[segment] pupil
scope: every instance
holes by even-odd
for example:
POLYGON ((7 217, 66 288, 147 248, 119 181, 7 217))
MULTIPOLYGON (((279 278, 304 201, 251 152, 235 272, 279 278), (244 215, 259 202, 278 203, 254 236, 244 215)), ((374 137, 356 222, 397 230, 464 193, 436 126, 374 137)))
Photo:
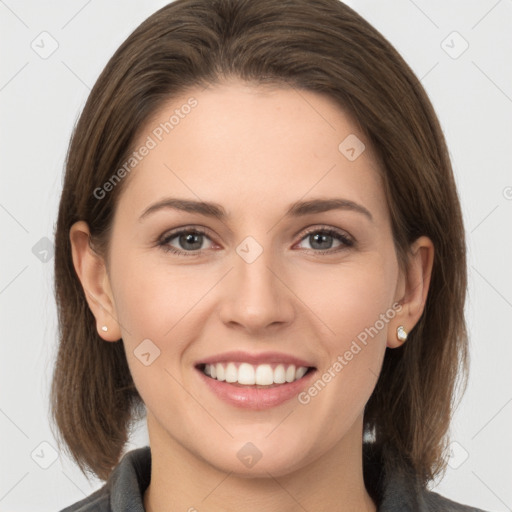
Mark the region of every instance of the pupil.
MULTIPOLYGON (((190 234, 182 235, 180 238, 180 243, 183 242, 183 244, 186 248, 186 244, 190 243, 194 246, 194 239, 200 238, 202 236, 201 234, 197 234, 189 233, 190 234)), ((202 245, 200 241, 199 242, 195 242, 196 247, 188 247, 188 248, 193 250, 195 249, 199 249, 202 245)))
MULTIPOLYGON (((325 243, 327 238, 327 240, 332 238, 332 236, 327 234, 316 234, 311 236, 313 236, 314 243, 325 243)), ((330 248, 331 247, 316 247, 322 249, 330 248)), ((313 243, 312 246, 314 246, 313 243)))

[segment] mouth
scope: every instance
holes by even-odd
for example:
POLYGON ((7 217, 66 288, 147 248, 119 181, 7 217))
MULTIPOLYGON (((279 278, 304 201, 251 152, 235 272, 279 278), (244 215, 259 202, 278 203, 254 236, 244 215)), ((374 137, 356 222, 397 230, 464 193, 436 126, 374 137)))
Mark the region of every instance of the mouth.
POLYGON ((311 366, 302 366, 284 363, 254 364, 232 361, 234 362, 219 362, 211 364, 202 363, 194 367, 208 378, 214 381, 221 382, 240 388, 265 389, 270 389, 283 386, 296 382, 305 378, 315 371, 317 367, 311 366))
POLYGON ((256 411, 268 410, 286 403, 295 398, 311 384, 317 371, 315 367, 308 367, 302 366, 273 364, 252 365, 248 363, 238 363, 232 362, 218 363, 204 363, 196 365, 197 374, 202 382, 206 385, 206 389, 216 397, 231 406, 241 409, 256 411))
POLYGON ((247 410, 260 411, 278 406, 291 400, 311 384, 317 371, 317 367, 311 364, 311 359, 303 359, 294 355, 282 352, 270 351, 257 353, 245 351, 231 351, 204 358, 196 362, 194 366, 200 381, 205 385, 205 391, 231 406, 247 410))

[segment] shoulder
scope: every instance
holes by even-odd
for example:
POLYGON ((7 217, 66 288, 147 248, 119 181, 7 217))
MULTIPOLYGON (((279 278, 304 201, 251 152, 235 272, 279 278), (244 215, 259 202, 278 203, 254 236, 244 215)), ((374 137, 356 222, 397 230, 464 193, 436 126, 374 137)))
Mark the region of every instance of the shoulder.
POLYGON ((429 489, 423 481, 418 477, 411 464, 406 461, 394 447, 378 445, 366 442, 363 446, 364 476, 367 490, 378 505, 378 512, 490 512, 453 501, 429 489))
POLYGON ((423 497, 425 505, 425 510, 429 512, 489 512, 484 510, 467 505, 455 502, 433 491, 424 491, 424 495, 423 497))
POLYGON ((143 495, 150 481, 151 465, 151 454, 148 446, 125 453, 121 460, 111 473, 105 485, 87 497, 61 510, 61 512, 144 512, 143 501, 143 495))
POLYGON ((61 510, 60 512, 111 512, 110 501, 110 492, 109 494, 106 484, 104 486, 87 497, 61 510))

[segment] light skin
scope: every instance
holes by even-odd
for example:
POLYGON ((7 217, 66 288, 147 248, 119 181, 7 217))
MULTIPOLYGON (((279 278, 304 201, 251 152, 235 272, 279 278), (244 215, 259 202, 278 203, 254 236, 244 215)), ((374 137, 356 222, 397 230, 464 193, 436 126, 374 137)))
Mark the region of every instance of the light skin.
POLYGON ((303 90, 256 87, 234 80, 202 90, 193 89, 163 106, 141 131, 135 148, 191 96, 199 103, 137 166, 123 185, 113 223, 107 262, 88 246, 89 230, 85 221, 76 222, 70 232, 75 267, 96 320, 99 335, 108 343, 122 339, 135 384, 146 405, 152 460, 151 484, 143 496, 146 511, 173 512, 192 510, 293 512, 300 510, 376 511, 376 507, 364 485, 362 467, 362 432, 364 407, 374 389, 386 348, 398 348, 397 327, 402 324, 409 332, 419 320, 426 301, 434 252, 431 240, 421 236, 410 248, 408 269, 400 271, 392 238, 391 223, 377 162, 368 143, 354 121, 328 97, 303 90), (322 373, 346 352, 358 335, 391 310, 395 313, 377 333, 309 403, 303 405, 295 398, 270 409, 252 411, 238 408, 219 399, 205 386, 193 365, 200 359, 234 349, 251 352, 278 351, 306 359, 322 373), (224 220, 163 207, 140 218, 147 208, 169 197, 222 204, 228 215, 224 220), (292 202, 341 197, 365 208, 372 216, 347 208, 293 217, 284 214, 292 202), (192 241, 168 237, 167 245, 197 256, 183 256, 164 251, 156 241, 176 228, 203 228, 207 234, 192 241), (337 147, 351 133, 367 144, 362 154, 351 162, 337 147), (133 352, 144 339, 149 339, 161 350, 160 356, 146 367, 133 352), (235 251, 246 236, 251 236, 264 251, 250 264, 235 251), (255 465, 247 468, 236 454, 249 441, 263 454, 255 465), (324 228, 332 228, 354 243, 347 244, 334 236, 321 239, 324 228), (398 313, 392 309, 393 303, 402 305, 398 313))

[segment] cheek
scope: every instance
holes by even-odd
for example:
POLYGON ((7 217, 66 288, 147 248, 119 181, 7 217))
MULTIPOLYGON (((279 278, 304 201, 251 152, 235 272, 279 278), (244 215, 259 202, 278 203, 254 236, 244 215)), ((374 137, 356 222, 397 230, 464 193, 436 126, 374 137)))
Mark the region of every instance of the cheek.
MULTIPOLYGON (((156 407, 160 401, 169 396, 180 397, 184 394, 174 378, 181 380, 181 376, 177 368, 190 339, 197 335, 189 321, 199 310, 197 304, 200 298, 211 285, 200 278, 192 279, 189 272, 163 265, 150 265, 144 257, 130 256, 127 251, 124 258, 112 259, 112 280, 117 313, 130 372, 137 388, 147 406, 156 407)), ((177 410, 184 406, 176 397, 173 403, 177 410)))
POLYGON ((325 328, 321 331, 326 333, 325 340, 329 340, 329 345, 336 348, 341 348, 354 339, 362 332, 378 323, 378 329, 385 338, 388 323, 377 322, 387 313, 394 316, 394 312, 392 308, 396 285, 397 275, 397 268, 392 259, 388 260, 376 253, 372 253, 356 263, 341 264, 316 273, 314 279, 301 279, 302 284, 300 293, 300 297, 307 297, 306 303, 321 321, 325 328))
POLYGON ((151 397, 156 396, 158 387, 165 383, 164 389, 175 396, 181 396, 180 388, 173 377, 181 381, 182 377, 180 366, 183 362, 183 357, 192 341, 200 337, 205 318, 209 312, 204 309, 208 303, 205 296, 218 279, 206 267, 182 266, 167 264, 163 261, 149 263, 147 257, 130 255, 127 250, 123 258, 112 259, 114 272, 112 278, 116 311, 120 325, 128 363, 136 386, 145 402, 151 402, 151 397))
POLYGON ((318 378, 311 388, 307 389, 301 400, 303 404, 314 403, 313 408, 336 404, 332 409, 333 419, 337 418, 344 422, 353 420, 365 405, 375 386, 386 347, 387 334, 390 322, 396 314, 393 302, 397 274, 397 270, 392 261, 388 262, 374 254, 371 264, 341 268, 331 274, 329 278, 315 279, 318 286, 308 295, 308 305, 321 318, 323 335, 322 342, 326 354, 324 366, 319 369, 318 378))
POLYGON ((190 270, 182 270, 178 267, 164 264, 148 264, 143 257, 127 257, 117 263, 116 272, 112 277, 115 292, 116 312, 126 338, 135 342, 139 339, 148 338, 158 340, 162 339, 187 313, 199 300, 207 287, 209 280, 203 281, 198 271, 193 277, 190 270))

